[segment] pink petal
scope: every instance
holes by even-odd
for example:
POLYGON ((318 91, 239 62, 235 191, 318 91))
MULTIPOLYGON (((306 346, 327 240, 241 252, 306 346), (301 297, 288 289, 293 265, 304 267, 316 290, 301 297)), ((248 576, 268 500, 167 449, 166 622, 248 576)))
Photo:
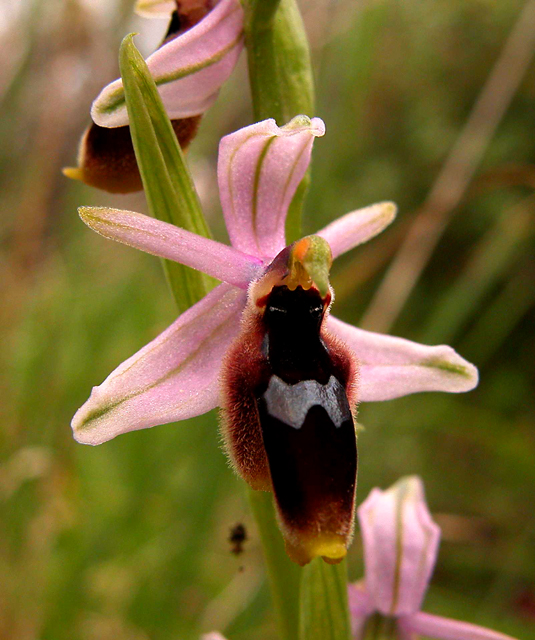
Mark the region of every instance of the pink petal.
POLYGON ((221 202, 232 245, 242 251, 261 257, 273 258, 285 245, 285 222, 288 208, 296 189, 304 175, 309 164, 312 146, 315 137, 324 135, 324 123, 318 118, 309 119, 305 116, 298 116, 285 126, 279 128, 272 118, 244 128, 223 138, 219 148, 218 177, 221 202))
POLYGON ((440 536, 440 529, 432 520, 425 501, 422 481, 416 477, 409 477, 399 481, 385 492, 375 488, 358 510, 364 549, 366 589, 378 611, 385 615, 403 615, 417 611, 420 607, 435 563, 440 536))
POLYGON ((225 640, 224 636, 222 635, 218 632, 210 632, 212 633, 204 634, 201 638, 201 640, 225 640))
POLYGON ((213 276, 243 289, 247 289, 249 282, 258 275, 262 265, 260 260, 218 242, 197 235, 170 224, 139 213, 102 207, 80 207, 79 212, 80 216, 87 225, 102 236, 141 250, 151 254, 178 262, 213 276))
POLYGON ((245 304, 246 293, 223 283, 183 314, 159 336, 122 364, 99 386, 94 388, 88 401, 78 410, 72 422, 75 439, 84 444, 99 444, 127 432, 184 419, 202 414, 217 406, 219 401, 219 372, 223 356, 239 330, 241 313, 245 304))
POLYGON ((348 600, 351 622, 352 636, 357 640, 363 638, 364 629, 369 616, 374 613, 375 609, 372 600, 366 591, 363 583, 353 583, 348 585, 348 600))
POLYGON ((444 640, 516 640, 510 636, 472 624, 428 614, 419 611, 418 613, 399 619, 399 626, 413 633, 424 636, 444 640))
POLYGON ((414 393, 426 391, 465 392, 474 388, 478 381, 478 373, 476 368, 460 356, 449 345, 426 346, 401 338, 365 331, 330 316, 327 322, 331 331, 350 346, 361 362, 360 385, 360 401, 383 401, 414 393))
POLYGON ((400 619, 398 618, 396 626, 396 640, 421 640, 417 634, 413 633, 407 628, 400 623, 400 619))
POLYGON ((359 245, 366 242, 381 232, 394 220, 397 210, 395 204, 391 202, 382 202, 351 212, 336 220, 323 229, 315 233, 327 241, 331 247, 333 259, 359 245))
MULTIPOLYGON (((220 87, 229 77, 237 61, 243 45, 243 11, 239 0, 222 0, 204 19, 181 35, 171 40, 158 49, 147 59, 147 63, 156 83, 168 114, 171 119, 183 118, 200 114, 207 110, 215 100, 220 87)), ((104 88, 92 105, 91 115, 95 123, 104 127, 116 127, 128 124, 128 119, 122 82, 119 78, 104 88)))

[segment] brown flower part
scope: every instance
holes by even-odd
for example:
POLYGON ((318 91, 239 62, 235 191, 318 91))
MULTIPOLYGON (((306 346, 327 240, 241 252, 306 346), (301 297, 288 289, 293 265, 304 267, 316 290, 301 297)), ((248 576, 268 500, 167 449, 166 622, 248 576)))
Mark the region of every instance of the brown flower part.
MULTIPOLYGON (((67 177, 79 180, 91 186, 113 193, 128 193, 142 190, 142 183, 137 164, 131 138, 129 126, 110 128, 101 127, 95 123, 91 123, 84 133, 80 145, 77 167, 64 168, 63 172, 67 177)), ((171 121, 174 130, 179 143, 185 151, 197 132, 202 116, 193 117, 171 121)))
POLYGON ((164 44, 174 37, 180 35, 192 27, 199 22, 210 12, 214 5, 213 0, 176 0, 176 9, 173 11, 167 33, 162 43, 164 44))
POLYGON ((279 520, 288 553, 293 560, 302 565, 319 555, 329 562, 339 562, 345 556, 353 531, 357 462, 356 438, 353 417, 357 399, 358 364, 351 351, 327 331, 324 323, 331 300, 330 289, 322 296, 309 270, 302 268, 311 238, 306 238, 281 252, 265 275, 251 287, 248 306, 244 314, 241 332, 231 347, 223 365, 223 436, 229 456, 238 473, 255 489, 273 491, 279 520))
MULTIPOLYGON (((143 188, 128 125, 112 128, 102 127, 92 122, 83 134, 79 149, 77 167, 68 167, 62 170, 67 177, 79 180, 91 186, 113 193, 128 193, 138 191, 143 188)), ((176 0, 177 9, 173 11, 168 29, 160 47, 189 29, 200 21, 213 7, 212 0, 176 0)), ((197 133, 202 115, 173 120, 172 125, 181 148, 185 151, 197 133)))

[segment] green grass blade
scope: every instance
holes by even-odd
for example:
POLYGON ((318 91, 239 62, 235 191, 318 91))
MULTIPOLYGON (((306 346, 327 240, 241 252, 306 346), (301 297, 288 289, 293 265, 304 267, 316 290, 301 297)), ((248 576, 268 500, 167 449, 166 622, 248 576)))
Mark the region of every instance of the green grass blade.
MULTIPOLYGON (((153 79, 143 58, 133 43, 133 35, 128 35, 122 42, 119 59, 134 148, 150 212, 154 217, 207 237, 211 236, 204 218, 198 197, 181 149, 176 138, 153 79)), ((193 305, 211 289, 215 281, 204 274, 170 261, 165 261, 165 268, 172 291, 181 312, 193 305)))

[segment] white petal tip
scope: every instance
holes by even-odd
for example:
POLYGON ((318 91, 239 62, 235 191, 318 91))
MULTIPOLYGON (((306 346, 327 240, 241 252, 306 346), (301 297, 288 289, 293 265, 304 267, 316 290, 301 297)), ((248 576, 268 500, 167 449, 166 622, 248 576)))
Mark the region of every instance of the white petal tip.
POLYGON ((135 13, 145 18, 168 18, 172 13, 176 7, 176 3, 175 0, 137 0, 134 10, 135 13))
POLYGON ((99 95, 92 104, 90 112, 91 119, 97 126, 105 128, 115 128, 127 125, 129 121, 127 111, 122 84, 122 80, 118 80, 103 89, 99 95))
POLYGON ((305 115, 298 115, 280 129, 285 132, 298 133, 308 130, 314 137, 322 137, 325 133, 325 125, 322 119, 315 117, 312 119, 305 115))
POLYGON ((384 219, 388 221, 385 225, 386 226, 392 222, 395 218, 398 210, 397 206, 394 202, 388 201, 378 203, 377 206, 381 208, 381 212, 384 219))

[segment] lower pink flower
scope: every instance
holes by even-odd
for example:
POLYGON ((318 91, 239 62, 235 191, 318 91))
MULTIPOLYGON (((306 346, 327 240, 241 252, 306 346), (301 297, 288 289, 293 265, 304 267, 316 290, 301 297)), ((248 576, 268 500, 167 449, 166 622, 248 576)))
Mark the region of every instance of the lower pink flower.
POLYGON ((409 477, 400 480, 385 492, 375 488, 357 510, 364 548, 365 576, 363 581, 349 586, 349 602, 354 640, 364 639, 367 623, 375 613, 392 620, 400 640, 410 640, 419 636, 447 640, 514 640, 510 636, 475 625, 424 613, 420 610, 436 560, 440 536, 440 527, 433 521, 426 505, 422 481, 417 477, 409 477))

